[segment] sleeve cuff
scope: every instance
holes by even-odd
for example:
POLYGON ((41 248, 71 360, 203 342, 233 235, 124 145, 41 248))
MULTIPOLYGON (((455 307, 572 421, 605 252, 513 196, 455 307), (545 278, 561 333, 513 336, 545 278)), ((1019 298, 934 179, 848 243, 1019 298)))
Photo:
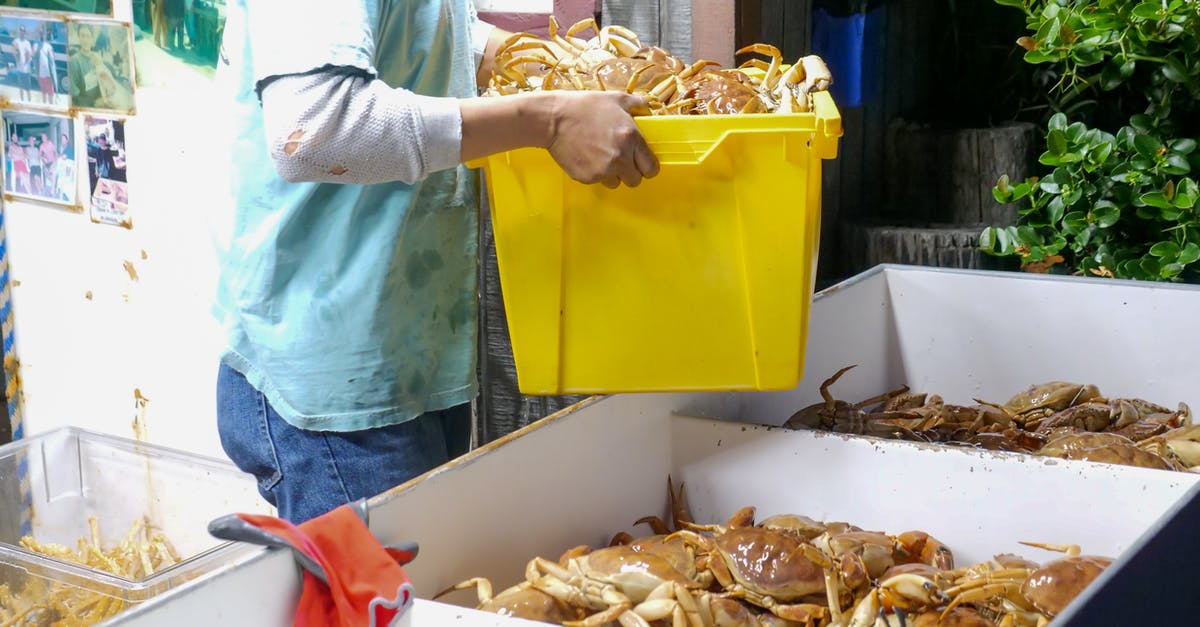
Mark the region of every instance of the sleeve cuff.
POLYGON ((462 125, 461 112, 458 101, 452 98, 438 98, 414 95, 416 108, 422 128, 417 135, 425 139, 423 159, 425 172, 433 172, 453 168, 461 162, 462 125))

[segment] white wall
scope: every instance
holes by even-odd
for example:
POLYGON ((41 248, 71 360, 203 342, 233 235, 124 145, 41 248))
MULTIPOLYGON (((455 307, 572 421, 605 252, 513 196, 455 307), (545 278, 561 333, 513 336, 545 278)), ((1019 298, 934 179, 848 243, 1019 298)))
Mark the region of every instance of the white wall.
MULTIPOLYGON (((137 114, 126 120, 132 229, 92 223, 87 214, 22 201, 5 202, 17 347, 24 394, 26 434, 71 425, 132 438, 136 388, 149 400, 144 412, 149 441, 214 456, 222 456, 215 430, 214 385, 217 366, 217 336, 208 301, 216 274, 205 218, 226 188, 225 157, 206 142, 214 107, 207 81, 181 74, 170 87, 146 87, 137 89, 137 114), (138 277, 134 281, 124 266, 129 261, 138 277)), ((117 1, 117 19, 129 20, 129 3, 117 1)))

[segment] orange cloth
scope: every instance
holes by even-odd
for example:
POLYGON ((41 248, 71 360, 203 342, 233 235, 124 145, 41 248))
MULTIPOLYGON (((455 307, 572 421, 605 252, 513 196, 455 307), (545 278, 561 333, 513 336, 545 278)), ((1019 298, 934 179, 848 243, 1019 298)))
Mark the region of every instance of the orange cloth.
POLYGON ((321 565, 329 580, 328 586, 313 574, 305 570, 303 588, 294 624, 298 627, 382 627, 398 624, 400 615, 412 605, 414 589, 400 564, 410 562, 413 555, 404 551, 383 547, 354 510, 345 505, 297 526, 287 521, 271 516, 236 514, 244 521, 285 540, 321 565))

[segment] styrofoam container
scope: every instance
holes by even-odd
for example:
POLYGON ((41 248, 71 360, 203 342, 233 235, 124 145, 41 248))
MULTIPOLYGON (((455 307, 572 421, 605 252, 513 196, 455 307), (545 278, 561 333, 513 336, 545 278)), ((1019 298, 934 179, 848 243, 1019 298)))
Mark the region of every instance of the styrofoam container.
MULTIPOLYGON (((1177 343, 1189 334, 1186 312, 1200 310, 1200 290, 1188 287, 966 271, 947 271, 883 266, 819 294, 813 306, 805 382, 790 392, 620 395, 586 401, 490 444, 370 501, 370 526, 385 541, 414 540, 421 546, 417 560, 406 567, 422 597, 406 619, 412 625, 532 625, 424 599, 471 576, 489 577, 498 589, 521 580, 525 563, 536 554, 551 557, 579 543, 604 544, 617 532, 649 533, 630 525, 642 515, 666 515, 666 476, 686 482, 693 515, 701 522, 720 522, 744 505, 756 505, 760 517, 787 511, 894 533, 912 529, 926 530, 947 544, 961 565, 1010 551, 1044 562, 1057 556, 1021 545, 1020 541, 1079 544, 1087 553, 1120 557, 1113 570, 1128 562, 1126 552, 1200 481, 1192 474, 776 428, 798 408, 817 401, 820 381, 846 364, 859 364, 833 390, 839 398, 858 400, 903 383, 959 403, 975 397, 1003 399, 1032 383, 1056 379, 1091 382, 1107 395, 1137 396, 1160 403, 1197 402, 1190 383, 1200 379, 1200 366, 1177 343)), ((289 624, 300 584, 289 554, 265 551, 250 562, 149 602, 113 624, 130 625, 289 624)), ((469 591, 442 600, 472 606, 469 591)))
POLYGON ((25 585, 38 578, 61 592, 80 590, 91 598, 106 597, 110 612, 137 603, 231 564, 252 553, 246 545, 217 540, 207 533, 208 521, 233 511, 268 512, 270 507, 258 496, 253 478, 226 461, 73 428, 63 428, 26 438, 0 447, 0 579, 20 598, 25 585), (180 556, 179 562, 151 575, 133 579, 31 551, 21 547, 21 538, 29 535, 41 544, 58 544, 78 551, 77 541, 92 538, 89 517, 97 518, 101 546, 106 550, 120 544, 138 520, 147 521, 163 534, 180 556))

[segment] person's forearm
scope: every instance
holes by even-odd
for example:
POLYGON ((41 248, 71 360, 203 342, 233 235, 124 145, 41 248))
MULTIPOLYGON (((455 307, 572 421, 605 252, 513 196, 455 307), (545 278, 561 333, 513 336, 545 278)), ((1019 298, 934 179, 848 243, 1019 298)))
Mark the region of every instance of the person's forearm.
POLYGON ((478 98, 459 101, 462 120, 462 135, 461 158, 467 161, 521 147, 547 147, 553 134, 554 104, 554 95, 546 93, 497 98, 478 98))

